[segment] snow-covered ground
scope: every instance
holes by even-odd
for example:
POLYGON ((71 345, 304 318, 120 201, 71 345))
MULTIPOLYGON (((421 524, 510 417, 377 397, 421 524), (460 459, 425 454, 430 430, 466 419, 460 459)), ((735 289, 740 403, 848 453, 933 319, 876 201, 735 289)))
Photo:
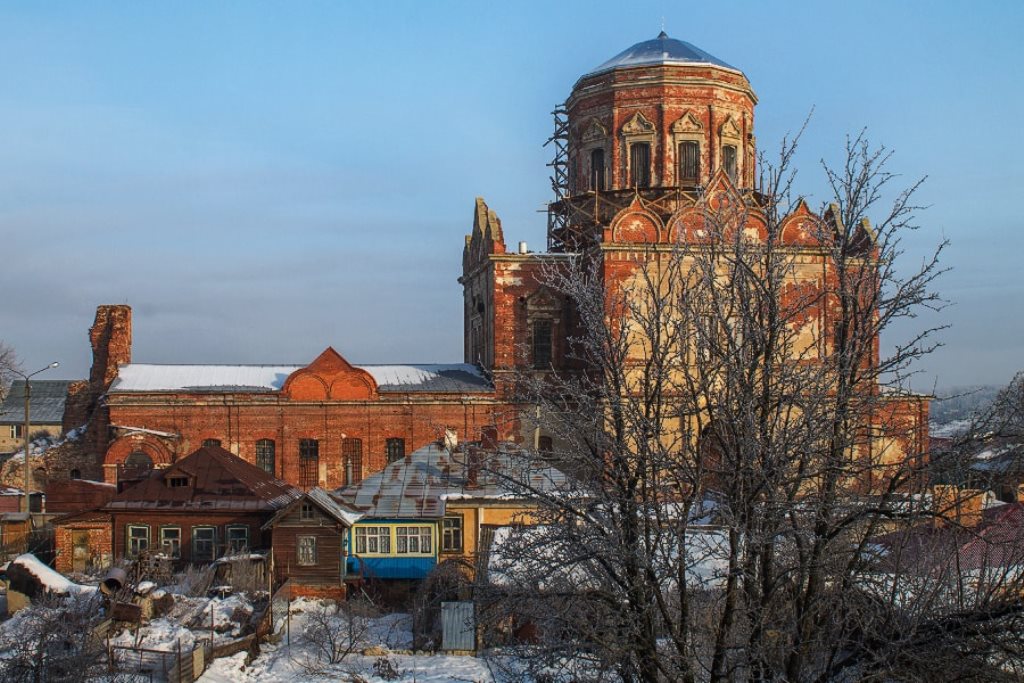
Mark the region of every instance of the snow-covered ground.
POLYGON ((485 660, 476 657, 426 654, 394 654, 392 650, 408 650, 412 644, 411 616, 404 614, 389 614, 367 620, 363 651, 372 650, 374 654, 351 654, 338 664, 330 665, 316 663, 315 648, 306 635, 311 629, 310 617, 321 605, 317 600, 298 599, 292 603, 290 645, 284 638, 277 645, 261 644, 261 655, 246 666, 246 652, 214 661, 200 680, 204 683, 231 683, 242 681, 273 683, 334 680, 355 674, 370 683, 389 680, 422 683, 497 683, 501 680, 492 674, 485 660), (374 668, 381 659, 386 659, 398 676, 394 678, 382 678, 374 668))

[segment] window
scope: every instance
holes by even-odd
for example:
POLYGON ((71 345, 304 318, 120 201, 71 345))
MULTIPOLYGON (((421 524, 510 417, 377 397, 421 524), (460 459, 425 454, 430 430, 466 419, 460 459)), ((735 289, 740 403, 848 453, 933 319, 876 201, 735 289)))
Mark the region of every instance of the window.
POLYGON ((197 562, 212 561, 215 557, 216 531, 214 527, 198 527, 192 529, 192 561, 197 562))
POLYGON ((203 447, 221 447, 222 443, 220 439, 212 438, 204 439, 202 443, 203 447))
POLYGON ((181 529, 178 527, 163 527, 160 531, 160 551, 169 557, 175 559, 180 558, 181 544, 181 529))
POLYGON ((552 360, 552 327, 551 320, 535 320, 533 324, 532 345, 532 355, 533 367, 536 369, 546 369, 550 368, 552 360))
POLYGON ((182 476, 171 476, 173 477, 168 477, 167 482, 168 487, 173 488, 180 488, 187 487, 189 482, 188 477, 182 476))
POLYGON ((366 527, 356 527, 356 554, 365 554, 369 553, 390 554, 390 532, 388 527, 376 527, 368 526, 366 527))
POLYGON ((463 548, 463 520, 461 516, 453 516, 443 518, 442 552, 461 552, 463 548))
POLYGON ((10 425, 10 438, 14 439, 18 439, 23 438, 23 425, 16 424, 14 425, 10 425))
POLYGON ((316 518, 315 511, 315 507, 310 503, 305 502, 301 504, 300 511, 300 519, 304 521, 308 521, 312 520, 316 518))
POLYGON ((362 478, 362 440, 357 438, 346 438, 342 444, 342 452, 346 486, 347 485, 360 482, 362 478))
POLYGON ((542 454, 551 454, 553 451, 553 441, 551 436, 541 435, 538 440, 538 451, 542 454))
POLYGON ((227 527, 227 544, 228 552, 232 554, 243 552, 249 548, 249 530, 248 526, 237 525, 239 526, 231 526, 227 527))
POLYGON ((630 145, 630 183, 631 187, 645 188, 650 185, 651 170, 650 167, 651 162, 650 143, 644 142, 638 142, 630 145))
POLYGON ((132 453, 125 459, 124 464, 126 468, 141 470, 150 470, 153 466, 153 462, 149 455, 139 451, 137 451, 132 453))
POLYGON ((679 144, 678 157, 679 170, 678 171, 678 184, 681 186, 693 186, 699 184, 700 166, 700 147, 698 142, 694 141, 684 141, 679 144))
POLYGON ((737 148, 733 145, 725 145, 722 149, 722 166, 730 178, 734 181, 737 179, 737 148))
POLYGON ((73 480, 81 479, 81 474, 79 469, 71 469, 69 474, 69 478, 73 480))
POLYGON ((390 438, 386 440, 387 462, 390 463, 403 459, 405 455, 405 446, 404 439, 400 438, 390 438))
POLYGON ((406 527, 400 526, 396 528, 396 552, 399 554, 428 554, 432 552, 432 532, 431 527, 424 526, 406 527))
POLYGON ((590 190, 605 190, 605 156, 603 148, 592 149, 590 156, 590 190))
POLYGON ((315 439, 301 439, 299 444, 300 466, 300 485, 305 488, 311 488, 317 486, 319 482, 319 442, 315 439))
POLYGON ((141 525, 131 525, 127 527, 127 555, 130 557, 136 557, 141 553, 148 550, 150 537, 150 527, 141 525))
POLYGON ((264 471, 273 475, 275 470, 275 442, 270 439, 261 439, 256 442, 256 465, 264 471))
POLYGON ((317 564, 317 540, 315 536, 299 536, 297 539, 297 561, 300 566, 312 566, 317 564))

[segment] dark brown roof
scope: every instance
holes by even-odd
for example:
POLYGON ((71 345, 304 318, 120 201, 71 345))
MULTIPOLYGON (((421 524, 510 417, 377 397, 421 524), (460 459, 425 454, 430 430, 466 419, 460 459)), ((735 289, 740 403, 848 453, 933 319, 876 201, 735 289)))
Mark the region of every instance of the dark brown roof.
POLYGON ((110 511, 137 509, 179 511, 202 511, 235 510, 272 511, 284 506, 301 494, 299 490, 217 446, 204 446, 166 469, 156 471, 153 476, 125 490, 113 498, 103 509, 110 511), (188 486, 170 487, 167 481, 176 477, 187 477, 188 486))

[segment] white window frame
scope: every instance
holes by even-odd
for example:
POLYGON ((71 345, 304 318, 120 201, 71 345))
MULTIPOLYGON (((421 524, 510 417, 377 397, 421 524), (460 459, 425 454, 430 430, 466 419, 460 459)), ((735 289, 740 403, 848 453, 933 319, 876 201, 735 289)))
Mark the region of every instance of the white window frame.
POLYGON ((127 541, 126 554, 129 557, 136 557, 142 552, 148 550, 150 543, 151 533, 151 529, 149 525, 132 524, 127 526, 126 531, 126 543, 127 541), (133 532, 137 530, 144 530, 144 536, 134 536, 133 532), (140 547, 139 541, 143 541, 145 545, 140 547))
POLYGON ((225 532, 225 540, 228 554, 232 554, 246 551, 250 548, 249 526, 245 525, 227 525, 225 532), (237 539, 232 539, 232 532, 243 531, 244 540, 243 544, 239 547, 234 546, 237 539))
POLYGON ((405 555, 433 555, 433 527, 426 525, 395 526, 396 538, 396 554, 405 555))
POLYGON ((159 551, 168 554, 168 556, 174 559, 180 559, 181 555, 181 549, 182 531, 180 526, 165 526, 160 528, 160 542, 159 551), (177 538, 173 540, 172 550, 168 553, 167 549, 167 545, 172 543, 172 539, 166 539, 166 533, 170 531, 177 532, 177 538))
POLYGON ((391 528, 386 526, 356 526, 355 531, 355 555, 391 555, 391 528))
POLYGON ((317 546, 317 537, 308 535, 296 536, 296 558, 298 566, 316 566, 318 563, 317 546))

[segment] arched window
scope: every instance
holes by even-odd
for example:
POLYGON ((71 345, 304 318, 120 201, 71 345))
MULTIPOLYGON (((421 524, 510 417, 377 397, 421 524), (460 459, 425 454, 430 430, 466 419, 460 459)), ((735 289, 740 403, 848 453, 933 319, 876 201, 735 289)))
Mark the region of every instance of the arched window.
POLYGON ((684 141, 679 144, 678 151, 678 184, 683 187, 692 187, 699 184, 700 170, 700 144, 696 141, 684 141))
POLYGON ((347 438, 343 441, 342 448, 343 463, 345 478, 345 484, 348 485, 360 482, 362 478, 362 443, 361 439, 355 438, 347 438))
POLYGON ((722 166, 729 177, 735 182, 737 178, 737 148, 733 145, 724 145, 722 149, 722 166))
POLYGON ((649 143, 645 142, 637 142, 630 145, 630 187, 645 188, 650 185, 651 171, 651 147, 649 143))
POLYGON ((387 462, 390 463, 403 459, 405 455, 405 443, 403 438, 389 438, 386 440, 387 462))
POLYGON ((275 474, 275 456, 276 450, 274 441, 270 439, 261 439, 256 442, 256 465, 271 475, 275 474))
POLYGON ((203 439, 202 446, 205 447, 221 447, 222 443, 220 439, 213 438, 203 439))
POLYGON ((604 149, 600 148, 594 148, 590 154, 590 190, 596 191, 605 189, 605 158, 604 149))
POLYGON ((153 466, 153 462, 150 456, 143 452, 139 451, 136 451, 128 455, 124 462, 124 467, 139 470, 150 470, 153 466))
POLYGON ((319 442, 315 439, 301 439, 299 444, 300 466, 300 486, 307 488, 312 488, 318 485, 319 481, 319 442))

